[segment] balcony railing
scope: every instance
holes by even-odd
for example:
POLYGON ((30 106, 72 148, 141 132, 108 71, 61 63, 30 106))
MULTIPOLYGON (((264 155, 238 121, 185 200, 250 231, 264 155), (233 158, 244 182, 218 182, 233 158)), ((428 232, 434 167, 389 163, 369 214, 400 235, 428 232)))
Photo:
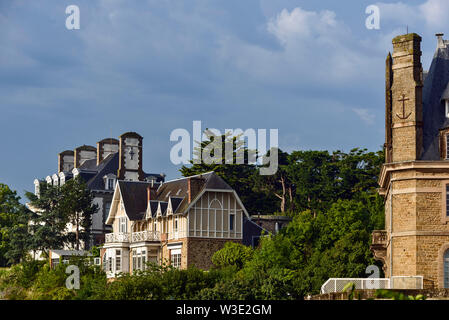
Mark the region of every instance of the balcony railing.
POLYGON ((126 243, 130 242, 130 234, 128 233, 110 233, 105 235, 105 242, 108 243, 120 242, 121 243, 125 242, 126 243))
POLYGON ((383 230, 374 230, 372 233, 372 245, 374 246, 378 246, 385 247, 387 244, 387 231, 383 230))
POLYGON ((105 238, 105 242, 108 243, 129 243, 145 241, 160 241, 160 236, 159 232, 149 231, 140 231, 142 232, 126 233, 112 233, 106 234, 105 238))
POLYGON ((132 242, 151 241, 160 241, 160 236, 159 232, 155 231, 142 231, 140 232, 136 232, 132 233, 132 237, 131 238, 132 242))
POLYGON ((423 289, 423 276, 394 276, 391 278, 331 278, 326 281, 321 287, 321 294, 336 292, 341 292, 348 283, 353 283, 356 290, 377 289, 415 289, 423 289))

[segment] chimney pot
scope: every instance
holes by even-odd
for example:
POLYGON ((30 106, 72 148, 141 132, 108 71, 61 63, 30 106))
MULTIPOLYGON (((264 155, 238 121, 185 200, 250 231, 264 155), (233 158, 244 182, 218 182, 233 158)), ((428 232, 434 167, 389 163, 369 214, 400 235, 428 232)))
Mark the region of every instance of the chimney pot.
POLYGON ((445 33, 438 33, 436 34, 437 40, 437 47, 440 48, 445 48, 445 42, 443 38, 444 34, 445 33))

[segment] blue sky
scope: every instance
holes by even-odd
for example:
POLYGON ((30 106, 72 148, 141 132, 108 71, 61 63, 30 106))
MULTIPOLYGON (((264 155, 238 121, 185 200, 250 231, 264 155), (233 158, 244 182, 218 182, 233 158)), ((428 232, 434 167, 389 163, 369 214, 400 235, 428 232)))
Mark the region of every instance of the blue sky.
POLYGON ((399 2, 395 1, 376 2, 372 1, 213 0, 0 0, 0 127, 3 133, 0 160, 0 182, 8 184, 22 195, 25 190, 33 190, 33 180, 57 171, 57 153, 85 144, 94 145, 104 137, 116 137, 127 131, 136 131, 144 137, 144 170, 148 172, 165 172, 169 179, 179 177, 178 167, 170 163, 170 133, 178 127, 192 131, 192 121, 201 120, 204 128, 279 129, 279 143, 281 148, 288 151, 304 149, 347 151, 354 147, 364 147, 375 152, 384 142, 384 62, 394 36, 405 33, 406 28, 423 36, 423 65, 427 70, 436 46, 435 32, 447 32, 449 38, 449 1, 437 0, 399 2), (379 6, 381 15, 380 30, 365 29, 365 8, 372 3, 379 6), (73 4, 80 6, 81 30, 67 30, 65 8, 73 4))

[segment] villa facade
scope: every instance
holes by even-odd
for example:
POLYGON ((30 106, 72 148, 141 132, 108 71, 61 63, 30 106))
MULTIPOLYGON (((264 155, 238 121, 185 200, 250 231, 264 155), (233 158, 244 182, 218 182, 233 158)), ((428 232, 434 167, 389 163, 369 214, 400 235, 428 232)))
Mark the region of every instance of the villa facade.
POLYGON ((207 270, 212 266, 211 258, 214 253, 223 247, 227 241, 243 243, 245 222, 253 225, 243 204, 235 191, 221 178, 213 172, 161 183, 130 181, 117 181, 108 218, 105 224, 112 225, 112 233, 106 235, 105 242, 102 251, 102 261, 108 277, 114 277, 119 273, 145 269, 147 262, 170 264, 175 267, 184 269, 191 265, 207 270))

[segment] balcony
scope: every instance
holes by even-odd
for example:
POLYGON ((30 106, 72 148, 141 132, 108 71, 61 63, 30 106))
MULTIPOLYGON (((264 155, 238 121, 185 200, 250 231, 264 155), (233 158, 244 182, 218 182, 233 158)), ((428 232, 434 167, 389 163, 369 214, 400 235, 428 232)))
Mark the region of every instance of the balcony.
POLYGON ((387 245, 387 231, 383 230, 374 230, 372 234, 372 246, 379 247, 386 247, 387 245))
POLYGON ((128 233, 109 233, 105 235, 105 243, 117 243, 115 242, 122 243, 129 243, 130 241, 130 234, 128 233))
POLYGON ((159 232, 147 231, 140 231, 142 232, 126 233, 112 233, 106 234, 105 239, 105 243, 130 243, 148 241, 160 241, 160 236, 159 232))
POLYGON ((387 273, 387 266, 386 261, 387 253, 388 239, 388 235, 387 231, 383 230, 374 230, 372 234, 372 243, 370 247, 370 249, 373 254, 375 260, 380 260, 383 264, 383 269, 384 273, 387 273))
POLYGON ((131 234, 131 242, 135 242, 152 241, 159 241, 161 240, 160 233, 156 231, 143 231, 139 232, 135 232, 131 234))

